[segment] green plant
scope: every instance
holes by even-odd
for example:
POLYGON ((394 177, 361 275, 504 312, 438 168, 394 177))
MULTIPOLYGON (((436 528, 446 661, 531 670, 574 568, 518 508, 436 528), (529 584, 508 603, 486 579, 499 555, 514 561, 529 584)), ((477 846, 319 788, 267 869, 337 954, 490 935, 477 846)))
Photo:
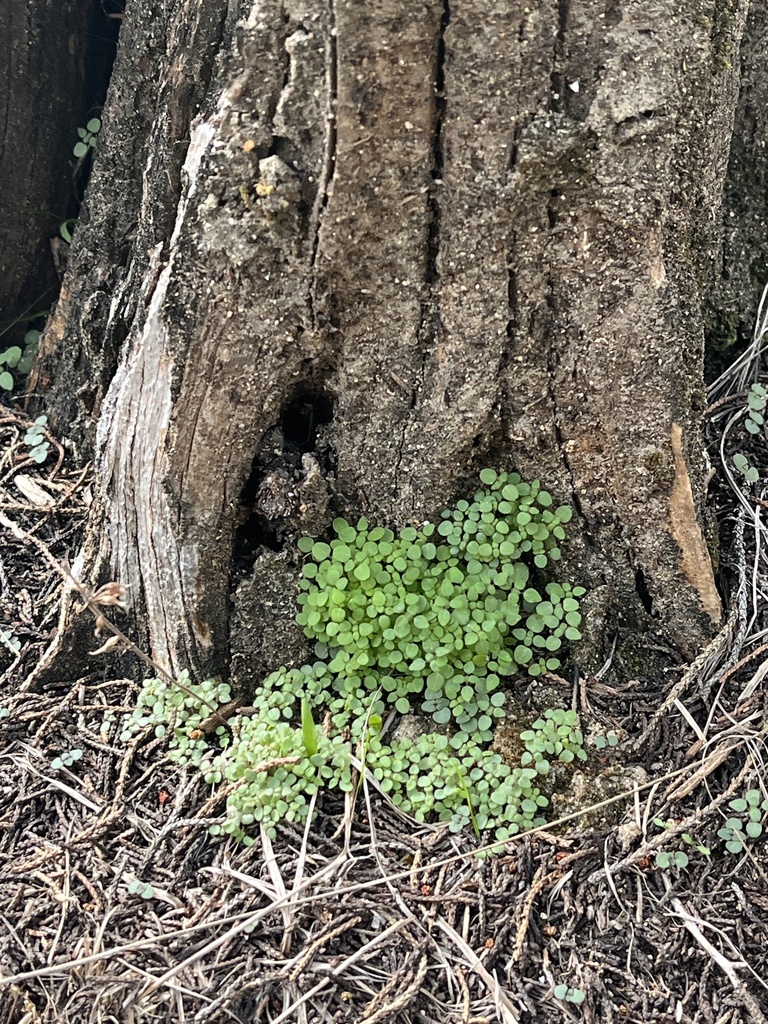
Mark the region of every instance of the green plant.
MULTIPOLYGON (((683 851, 659 851, 655 857, 657 866, 664 870, 671 868, 684 869, 689 865, 689 856, 683 851)), ((704 857, 709 858, 711 854, 710 849, 704 845, 699 843, 688 833, 683 833, 681 837, 685 844, 693 848, 704 857)), ((673 821, 665 822, 658 818, 654 818, 654 824, 664 830, 671 830, 674 825, 673 821)))
POLYGON ((743 798, 737 798, 729 802, 728 808, 736 813, 727 819, 724 826, 718 830, 718 836, 725 841, 726 848, 730 853, 739 854, 745 851, 748 839, 756 840, 762 835, 763 829, 762 823, 768 809, 768 799, 764 798, 762 792, 756 789, 750 789, 745 793, 743 798))
POLYGON ((404 528, 397 538, 390 529, 371 528, 364 517, 354 527, 341 518, 333 522, 337 538, 329 543, 302 537, 298 547, 309 557, 304 567, 298 620, 306 634, 334 653, 330 668, 346 674, 364 672, 372 665, 411 677, 414 692, 430 689, 460 706, 459 690, 447 692, 443 683, 457 675, 474 679, 490 672, 509 676, 522 666, 532 676, 561 667, 556 655, 565 640, 580 640, 578 599, 585 590, 551 582, 541 591, 531 584, 528 559, 540 570, 560 558, 559 546, 572 513, 567 505, 552 510, 552 497, 535 482, 525 485, 518 475, 485 470, 480 475, 491 490, 475 494, 474 502, 459 501, 455 509, 444 511, 441 523, 404 528))
POLYGON ((49 441, 44 440, 44 429, 47 422, 47 416, 41 415, 35 419, 34 423, 29 427, 23 438, 25 445, 30 449, 29 453, 34 462, 41 464, 46 461, 50 447, 49 441))
POLYGON ((586 993, 579 988, 570 987, 565 984, 560 984, 554 987, 553 992, 555 998, 566 1002, 570 1002, 576 1005, 582 1004, 586 998, 586 993))
POLYGON ((37 330, 28 330, 25 335, 24 348, 16 345, 11 346, 0 353, 0 367, 7 367, 0 371, 0 388, 11 392, 14 387, 14 378, 10 371, 14 369, 19 373, 26 374, 30 371, 37 353, 41 332, 37 330))
POLYGON ((732 458, 734 467, 742 474, 747 482, 752 483, 757 483, 759 479, 759 473, 757 469, 751 465, 748 458, 741 453, 736 452, 732 458))
POLYGON ((52 759, 51 766, 51 770, 58 770, 64 767, 71 767, 77 761, 82 758, 83 754, 82 749, 71 749, 52 759))
POLYGON ((127 888, 129 894, 138 896, 146 900, 153 898, 155 894, 154 887, 150 884, 134 878, 128 885, 127 888))
POLYGON ((91 149, 95 148, 97 137, 101 129, 101 121, 98 117, 90 119, 85 127, 78 127, 77 132, 79 139, 73 149, 74 156, 79 159, 85 157, 91 149))
POLYGON ((72 243, 72 232, 74 227, 77 222, 77 218, 70 218, 60 223, 59 228, 59 233, 63 239, 68 245, 72 243))
POLYGON ((230 734, 223 724, 211 731, 214 748, 200 725, 210 714, 210 705, 229 701, 229 687, 212 681, 193 685, 185 675, 182 688, 160 679, 146 681, 134 712, 124 720, 123 740, 146 727, 162 738, 170 728, 170 759, 198 766, 208 784, 237 783, 227 800, 225 821, 211 829, 252 843, 247 830, 257 822, 272 832, 279 821, 304 821, 310 798, 322 788, 353 789, 355 758, 389 798, 418 821, 443 820, 456 832, 470 825, 477 834, 488 831, 500 841, 544 821, 540 813, 549 803, 536 784, 550 769, 544 753, 565 762, 586 758, 577 714, 571 711, 549 711, 532 727, 523 763, 512 767, 484 746, 493 738, 493 722, 504 714, 503 680, 521 670, 533 675, 558 668, 562 641, 579 639, 581 589, 565 583, 536 584, 531 575, 558 560, 570 508, 556 507, 537 481, 527 485, 516 475, 484 470, 480 477, 488 489, 444 512, 440 523, 404 528, 399 535, 361 519, 354 526, 338 518, 330 542, 302 537, 298 547, 305 555, 297 620, 316 645, 317 662, 298 669, 279 668, 263 680, 253 699, 254 714, 240 717, 230 734), (393 711, 404 715, 414 708, 431 716, 441 730, 413 739, 383 739, 381 722, 393 711), (328 721, 322 731, 316 727, 318 716, 328 721))
POLYGON ((656 863, 658 867, 665 870, 671 868, 683 869, 687 867, 689 863, 689 856, 683 851, 659 851, 656 855, 656 863))
POLYGON ((748 408, 747 409, 747 418, 745 421, 745 428, 752 434, 757 434, 762 430, 764 423, 764 413, 768 396, 765 388, 760 383, 754 383, 751 387, 747 397, 748 408))
POLYGON ((521 757, 522 766, 534 764, 538 774, 547 775, 550 768, 549 758, 554 758, 566 764, 578 759, 583 761, 588 758, 583 746, 583 737, 578 716, 573 710, 549 709, 544 712, 544 717, 536 720, 529 729, 520 734, 526 748, 521 757))
POLYGON ((21 643, 17 637, 9 630, 0 628, 0 643, 14 656, 18 654, 21 649, 21 643))
POLYGON ((596 735, 594 741, 596 749, 601 750, 607 747, 615 748, 619 743, 619 739, 617 735, 614 731, 608 731, 607 733, 596 735))

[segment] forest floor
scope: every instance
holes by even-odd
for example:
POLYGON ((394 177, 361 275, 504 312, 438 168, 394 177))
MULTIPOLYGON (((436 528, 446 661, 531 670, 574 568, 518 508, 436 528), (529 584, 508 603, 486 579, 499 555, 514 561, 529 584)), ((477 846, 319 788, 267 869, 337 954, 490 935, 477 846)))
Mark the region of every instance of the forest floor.
POLYGON ((474 838, 414 823, 363 784, 355 800, 319 800, 307 829, 286 828, 248 848, 209 835, 227 794, 163 757, 163 741, 139 736, 126 745, 119 741, 121 717, 133 708, 139 688, 129 654, 93 655, 93 670, 80 679, 42 684, 39 669, 56 630, 62 591, 77 553, 91 497, 87 469, 71 467, 56 440, 44 465, 31 460, 24 416, 4 409, 0 427, 0 1024, 115 1022, 308 1022, 479 1024, 483 1022, 763 1022, 768 1012, 768 865, 764 838, 765 648, 757 638, 748 651, 737 617, 692 667, 678 666, 663 679, 609 686, 611 674, 566 685, 562 699, 585 717, 621 730, 622 744, 602 759, 637 766, 647 781, 598 810, 509 841, 504 854, 478 860, 474 838))

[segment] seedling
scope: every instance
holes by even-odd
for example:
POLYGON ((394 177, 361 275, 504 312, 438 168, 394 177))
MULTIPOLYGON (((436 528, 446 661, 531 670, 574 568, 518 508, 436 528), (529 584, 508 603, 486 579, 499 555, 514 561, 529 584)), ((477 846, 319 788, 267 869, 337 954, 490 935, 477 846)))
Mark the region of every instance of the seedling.
POLYGON ((746 850, 748 839, 757 840, 763 833, 762 821, 768 811, 768 799, 764 798, 760 790, 750 789, 745 793, 743 798, 737 798, 731 801, 728 806, 735 814, 727 819, 724 826, 718 830, 718 836, 725 841, 726 848, 730 853, 741 854, 746 850))
POLYGON ((553 993, 555 997, 560 1000, 578 1005, 582 1004, 586 998, 586 993, 579 988, 571 987, 565 984, 560 984, 554 987, 553 993))
POLYGON ((59 227, 59 232, 64 241, 68 244, 72 244, 72 232, 74 227, 77 222, 77 218, 71 218, 62 222, 59 227))
POLYGON ((741 453, 736 452, 732 458, 734 467, 740 472, 749 483, 757 483, 759 479, 759 474, 757 469, 751 465, 748 458, 741 453))
MULTIPOLYGON (((684 869, 689 865, 689 856, 683 851, 659 851, 656 855, 656 863, 658 867, 664 870, 671 868, 684 869)), ((704 845, 699 843, 688 833, 683 833, 681 837, 684 842, 704 857, 709 858, 711 854, 710 849, 704 845)), ((675 825, 672 821, 665 822, 658 818, 654 818, 654 822, 660 829, 669 830, 675 825)))
POLYGON ((55 771, 65 767, 70 767, 83 756, 83 749, 71 749, 54 758, 51 762, 51 769, 55 771))
POLYGON ((150 884, 137 879, 135 879, 128 884, 128 890, 129 894, 138 896, 146 900, 153 898, 155 894, 153 886, 150 884))
POLYGON ((41 414, 28 429, 24 436, 24 443, 30 450, 29 455, 36 463, 41 464, 45 461, 48 455, 50 447, 49 442, 44 439, 44 429, 47 422, 47 416, 41 414))
POLYGON ((41 332, 37 330, 28 330, 25 335, 23 350, 20 346, 14 345, 0 353, 0 368, 5 367, 5 369, 0 369, 0 388, 7 391, 12 391, 14 387, 14 377, 10 370, 15 370, 19 373, 26 374, 30 371, 37 353, 41 332))
POLYGON ((751 387, 747 397, 748 406, 745 427, 750 434, 758 434, 762 429, 764 425, 764 413, 768 396, 765 388, 760 383, 754 383, 751 387))
POLYGON ((3 629, 0 628, 0 643, 14 656, 18 654, 21 649, 21 643, 17 637, 9 630, 3 629))
POLYGON ((613 731, 610 731, 604 734, 598 734, 594 740, 595 746, 598 750, 602 750, 607 747, 614 748, 618 745, 619 741, 617 734, 613 731))
POLYGON ((80 159, 86 156, 91 149, 95 148, 98 134, 101 128, 101 120, 97 118, 90 119, 85 127, 78 127, 77 132, 80 140, 74 146, 73 153, 76 158, 80 159))
POLYGON ((687 867, 689 863, 689 857, 684 851, 659 851, 656 855, 656 863, 658 867, 664 870, 671 868, 683 869, 687 867))

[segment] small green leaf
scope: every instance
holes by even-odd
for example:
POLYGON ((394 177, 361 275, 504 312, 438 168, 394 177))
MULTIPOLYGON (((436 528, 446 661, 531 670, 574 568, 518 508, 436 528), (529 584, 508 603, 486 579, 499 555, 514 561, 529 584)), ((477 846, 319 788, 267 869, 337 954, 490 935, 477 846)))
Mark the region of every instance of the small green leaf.
POLYGON ((305 750, 308 757, 312 757, 317 754, 318 748, 317 729, 312 714, 310 702, 304 697, 301 706, 302 728, 302 736, 305 750))
POLYGON ((74 146, 73 151, 73 155, 78 159, 82 158, 89 152, 89 146, 85 142, 81 141, 74 146))
POLYGON ((17 346, 11 346, 3 352, 0 357, 0 361, 4 363, 11 368, 15 368, 22 356, 22 349, 17 346))

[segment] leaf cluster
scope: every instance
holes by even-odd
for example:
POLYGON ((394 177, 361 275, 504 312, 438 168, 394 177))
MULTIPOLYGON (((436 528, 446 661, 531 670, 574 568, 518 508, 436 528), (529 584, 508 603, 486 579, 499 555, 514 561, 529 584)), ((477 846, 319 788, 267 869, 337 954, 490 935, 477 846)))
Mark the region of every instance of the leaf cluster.
POLYGON ((726 821, 723 827, 718 830, 718 836, 725 841, 725 846, 729 853, 739 854, 745 851, 749 839, 758 839, 763 833, 763 820, 768 810, 768 799, 764 798, 760 790, 750 789, 744 795, 729 802, 728 808, 734 812, 726 821))
POLYGON ((155 893, 153 886, 149 883, 142 881, 138 879, 134 879, 128 884, 127 889, 128 893, 132 895, 136 895, 143 899, 148 900, 154 897, 155 893))
POLYGON ((88 121, 86 126, 77 128, 79 140, 75 145, 73 149, 73 154, 76 158, 80 159, 86 156, 91 149, 95 148, 98 134, 101 129, 101 120, 98 118, 93 118, 88 121))
POLYGON ((547 775, 550 769, 550 759, 556 759, 569 765, 576 759, 584 761, 588 758, 583 746, 584 740, 577 713, 571 710, 555 709, 546 709, 542 718, 537 719, 530 728, 520 734, 526 748, 521 757, 521 762, 524 766, 533 765, 539 775, 547 775))
POLYGON ((749 433, 755 435, 761 432, 764 425, 764 415, 768 394, 762 384, 755 382, 750 388, 747 398, 747 417, 745 421, 745 427, 749 433))
POLYGON ((74 749, 64 752, 51 760, 51 769, 55 771, 65 767, 71 767, 74 763, 82 758, 83 754, 83 749, 74 749))
POLYGON ((0 370, 0 388, 6 391, 12 391, 14 387, 14 375, 9 371, 13 370, 21 374, 27 374, 31 369, 38 349, 41 332, 32 328, 25 333, 23 350, 19 345, 12 345, 0 353, 0 366, 5 368, 0 370))
POLYGON ((580 639, 579 588, 563 583, 537 584, 531 575, 558 561, 571 508, 556 506, 537 481, 527 485, 519 476, 486 469, 480 475, 486 488, 442 515, 440 523, 392 530, 336 519, 330 542, 303 537, 298 546, 305 555, 297 621, 316 643, 317 662, 298 669, 279 668, 264 679, 253 699, 254 713, 239 717, 230 732, 222 725, 205 736, 199 727, 214 705, 230 700, 229 687, 212 681, 193 685, 186 676, 180 688, 163 680, 149 680, 123 728, 123 741, 143 729, 170 738, 170 759, 199 768, 208 784, 235 783, 228 795, 224 822, 210 829, 251 843, 250 828, 259 823, 272 834, 280 821, 305 821, 310 799, 322 789, 353 790, 357 771, 363 771, 392 802, 419 821, 445 821, 454 832, 469 827, 502 840, 540 823, 547 800, 538 787, 553 758, 567 763, 586 756, 576 713, 549 710, 523 735, 526 751, 516 767, 485 747, 492 738, 494 720, 504 716, 504 680, 523 670, 532 676, 561 666, 557 655, 564 641, 580 639), (440 728, 416 739, 383 737, 385 716, 419 709, 440 728))
POLYGON ((47 415, 41 415, 35 419, 34 423, 29 427, 24 436, 24 444, 30 449, 29 454, 30 458, 36 463, 41 464, 46 461, 50 448, 50 444, 45 438, 45 427, 47 423, 47 415))

